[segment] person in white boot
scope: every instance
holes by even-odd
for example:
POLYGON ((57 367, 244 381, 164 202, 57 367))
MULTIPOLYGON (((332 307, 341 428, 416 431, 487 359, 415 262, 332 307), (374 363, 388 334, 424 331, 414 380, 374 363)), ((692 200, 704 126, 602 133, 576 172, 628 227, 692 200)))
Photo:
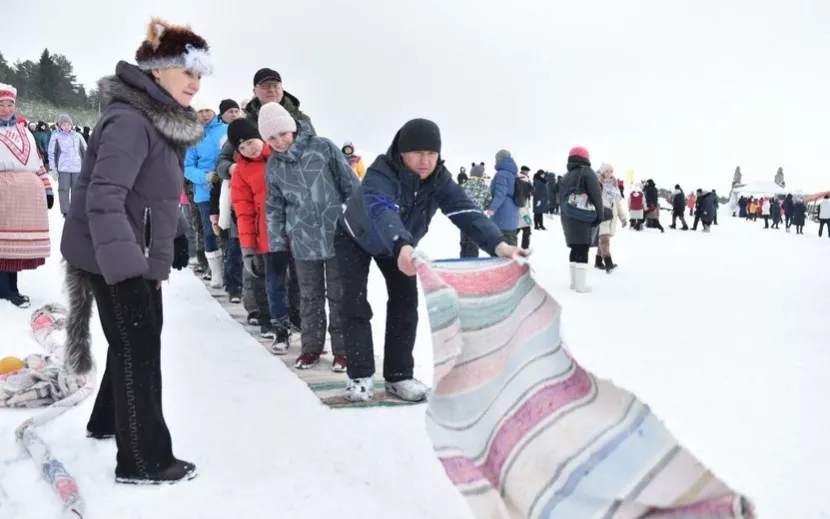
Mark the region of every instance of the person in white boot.
POLYGON ((221 180, 215 170, 221 148, 227 134, 227 125, 216 115, 214 110, 206 104, 198 109, 198 118, 204 129, 206 136, 196 145, 188 148, 184 164, 184 175, 186 179, 193 183, 194 201, 198 208, 202 223, 205 253, 210 270, 210 287, 215 288, 220 288, 224 286, 223 274, 224 270, 224 264, 222 251, 218 244, 210 219, 210 194, 212 185, 221 180))
POLYGON ((603 218, 603 205, 601 189, 595 173, 591 168, 589 151, 582 147, 575 147, 570 151, 567 166, 568 173, 563 176, 559 183, 559 199, 561 210, 561 220, 566 242, 570 249, 570 289, 580 293, 592 292, 587 283, 589 250, 593 242, 594 234, 603 218))

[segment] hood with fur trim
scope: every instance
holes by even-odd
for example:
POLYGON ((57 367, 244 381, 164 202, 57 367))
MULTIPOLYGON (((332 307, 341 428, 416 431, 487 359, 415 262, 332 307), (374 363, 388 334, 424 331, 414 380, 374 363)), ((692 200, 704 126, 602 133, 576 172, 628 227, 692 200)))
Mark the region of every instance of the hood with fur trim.
POLYGON ((116 75, 102 78, 98 83, 104 105, 109 105, 116 102, 127 103, 140 111, 149 119, 156 130, 166 139, 176 146, 192 146, 201 141, 204 136, 204 127, 198 122, 196 112, 190 107, 183 107, 146 73, 134 65, 121 61, 116 67, 116 75))

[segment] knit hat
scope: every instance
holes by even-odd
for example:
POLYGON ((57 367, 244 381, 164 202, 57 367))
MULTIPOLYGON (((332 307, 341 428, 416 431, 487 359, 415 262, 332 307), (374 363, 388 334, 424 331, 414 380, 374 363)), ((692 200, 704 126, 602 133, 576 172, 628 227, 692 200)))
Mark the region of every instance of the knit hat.
POLYGON ((60 115, 58 123, 59 125, 60 126, 66 123, 70 124, 70 126, 73 124, 71 119, 69 115, 65 114, 61 114, 63 115, 60 115))
POLYGON ((219 114, 220 118, 224 113, 230 109, 234 108, 239 109, 239 104, 235 101, 231 99, 225 99, 220 102, 219 109, 219 114))
POLYGON ((137 51, 135 58, 138 67, 146 71, 153 69, 186 68, 204 75, 212 75, 213 67, 212 59, 209 52, 209 46, 203 38, 193 32, 189 26, 181 26, 173 25, 159 18, 152 18, 148 26, 146 38, 137 51))
POLYGON ((480 164, 479 165, 475 165, 471 168, 470 175, 472 177, 483 177, 485 172, 485 168, 484 165, 480 164))
POLYGON ((345 155, 346 151, 346 148, 350 148, 352 151, 353 154, 355 150, 353 145, 352 142, 348 142, 348 141, 342 146, 341 150, 345 155))
POLYGON ((590 161, 590 155, 587 149, 580 146, 578 146, 571 149, 569 153, 569 157, 579 157, 590 161))
POLYGON ((439 127, 433 122, 429 120, 420 118, 408 121, 400 130, 398 136, 398 151, 401 153, 416 151, 425 151, 441 153, 441 137, 439 127))
POLYGON ((250 139, 261 139, 259 131, 256 125, 251 121, 245 118, 240 118, 230 123, 227 132, 227 138, 235 150, 238 149, 239 145, 250 139))
POLYGON ((264 140, 284 132, 297 132, 297 123, 284 107, 277 103, 273 102, 269 102, 262 106, 259 113, 258 124, 259 132, 264 140))
POLYGON ((521 166, 520 171, 528 173, 530 172, 530 168, 527 166, 523 166, 525 165, 521 166))
POLYGON ((600 166, 598 170, 598 174, 601 175, 607 172, 613 172, 613 167, 609 164, 603 162, 600 166))
POLYGON ((13 86, 6 84, 0 83, 0 101, 6 100, 10 100, 16 103, 17 90, 13 86))
POLYGON ((507 150, 501 149, 503 150, 498 151, 495 156, 495 160, 496 164, 505 159, 510 158, 512 157, 511 153, 507 150))

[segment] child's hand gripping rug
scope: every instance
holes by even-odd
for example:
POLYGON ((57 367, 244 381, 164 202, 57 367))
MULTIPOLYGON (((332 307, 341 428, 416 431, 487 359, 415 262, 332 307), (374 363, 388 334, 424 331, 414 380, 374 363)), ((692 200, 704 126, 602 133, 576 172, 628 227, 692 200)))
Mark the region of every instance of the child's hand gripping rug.
POLYGON ((559 333, 561 306, 533 280, 527 265, 504 259, 428 263, 418 260, 418 275, 425 292, 434 346, 434 391, 429 400, 426 426, 436 451, 451 481, 464 495, 477 518, 497 519, 664 518, 755 518, 752 504, 718 479, 678 443, 647 406, 629 392, 592 375, 572 358, 561 342, 559 333))

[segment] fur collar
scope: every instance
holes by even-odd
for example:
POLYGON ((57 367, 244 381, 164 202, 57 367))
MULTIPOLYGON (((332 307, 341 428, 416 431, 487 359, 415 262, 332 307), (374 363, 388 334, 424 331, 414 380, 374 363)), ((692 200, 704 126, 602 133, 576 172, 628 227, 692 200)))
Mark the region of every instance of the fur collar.
MULTIPOLYGON (((148 86, 143 85, 137 86, 132 85, 117 76, 108 76, 98 81, 103 102, 107 105, 116 101, 127 103, 144 113, 159 133, 173 144, 183 146, 192 146, 197 144, 203 139, 205 134, 203 126, 199 123, 192 108, 184 108, 178 105, 164 103, 152 96, 147 90, 148 86)), ((152 79, 146 78, 147 83, 152 83, 152 79)))

